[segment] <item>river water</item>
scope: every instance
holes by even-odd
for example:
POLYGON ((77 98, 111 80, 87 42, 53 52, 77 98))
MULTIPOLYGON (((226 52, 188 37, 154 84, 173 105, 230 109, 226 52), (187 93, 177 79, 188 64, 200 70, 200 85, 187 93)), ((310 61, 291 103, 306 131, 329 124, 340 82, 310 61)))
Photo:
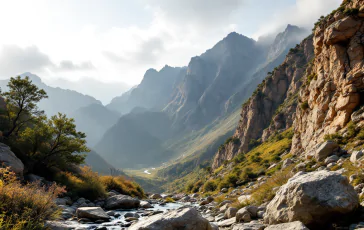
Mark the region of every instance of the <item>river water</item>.
POLYGON ((157 204, 153 204, 153 208, 145 209, 146 210, 141 209, 127 210, 113 210, 115 214, 119 214, 121 216, 115 217, 111 217, 111 221, 102 223, 103 224, 81 224, 76 221, 66 221, 62 224, 68 225, 66 226, 73 229, 81 230, 82 229, 91 229, 89 230, 95 229, 99 227, 105 227, 110 230, 120 230, 126 228, 124 227, 120 227, 121 224, 126 224, 125 217, 123 216, 127 213, 138 213, 140 217, 139 216, 139 221, 147 217, 142 216, 143 213, 147 211, 160 211, 167 212, 165 211, 176 209, 182 206, 182 204, 178 203, 168 203, 164 205, 157 204))

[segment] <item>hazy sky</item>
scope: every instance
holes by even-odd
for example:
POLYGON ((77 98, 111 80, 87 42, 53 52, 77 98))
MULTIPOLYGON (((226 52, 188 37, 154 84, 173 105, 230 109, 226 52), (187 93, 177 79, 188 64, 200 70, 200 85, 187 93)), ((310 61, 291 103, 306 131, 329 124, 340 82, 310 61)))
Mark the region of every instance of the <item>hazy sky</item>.
POLYGON ((32 72, 49 81, 58 78, 64 78, 70 80, 76 80, 82 77, 91 77, 100 81, 109 82, 118 81, 133 85, 138 84, 141 80, 145 71, 149 68, 159 69, 166 64, 173 66, 182 66, 187 65, 191 57, 198 55, 215 44, 233 30, 255 39, 260 35, 283 28, 289 23, 294 25, 311 27, 318 17, 327 14, 339 6, 341 0, 21 0, 0 0, 0 75, 2 79, 27 71, 32 72))

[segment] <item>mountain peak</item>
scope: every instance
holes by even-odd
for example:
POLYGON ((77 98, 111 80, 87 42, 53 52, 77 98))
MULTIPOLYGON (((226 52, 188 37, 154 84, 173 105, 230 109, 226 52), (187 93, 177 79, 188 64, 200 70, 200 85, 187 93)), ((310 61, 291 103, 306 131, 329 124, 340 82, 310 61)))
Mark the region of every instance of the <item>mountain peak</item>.
POLYGON ((25 78, 25 77, 29 77, 30 80, 34 83, 42 83, 42 81, 40 77, 36 75, 31 73, 32 72, 26 72, 22 74, 20 74, 20 77, 25 78))

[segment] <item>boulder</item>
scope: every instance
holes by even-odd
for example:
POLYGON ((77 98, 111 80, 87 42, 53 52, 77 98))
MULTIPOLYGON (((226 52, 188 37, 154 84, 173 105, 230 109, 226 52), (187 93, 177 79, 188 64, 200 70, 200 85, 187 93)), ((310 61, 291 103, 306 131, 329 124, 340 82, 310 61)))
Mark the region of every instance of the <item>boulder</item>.
POLYGON ((178 229, 199 230, 211 230, 212 228, 209 222, 199 214, 199 212, 193 208, 180 208, 175 210, 153 216, 140 221, 130 227, 129 230, 165 230, 178 229))
POLYGON ((251 195, 241 195, 243 196, 239 196, 238 199, 239 203, 246 203, 250 201, 251 197, 251 195))
POLYGON ((332 141, 326 141, 319 145, 314 154, 315 158, 318 162, 322 161, 339 149, 339 145, 336 143, 332 141))
POLYGON ((250 222, 251 220, 251 214, 248 210, 247 207, 242 207, 244 208, 239 209, 237 213, 236 214, 236 222, 250 222))
POLYGON ((327 166, 329 164, 332 163, 336 163, 339 159, 340 158, 336 155, 332 155, 332 156, 327 157, 324 162, 327 166))
POLYGON ((140 202, 138 199, 125 195, 116 195, 106 199, 105 206, 105 208, 109 210, 112 209, 129 209, 138 208, 140 204, 140 202))
POLYGON ((233 207, 229 207, 225 212, 224 214, 224 218, 228 219, 231 218, 235 217, 235 216, 238 211, 238 209, 233 207))
POLYGON ((289 158, 288 158, 284 160, 282 164, 282 169, 286 168, 287 167, 293 163, 293 161, 289 158))
POLYGON ((324 225, 333 218, 340 216, 341 219, 345 214, 353 212, 359 205, 359 201, 358 196, 354 189, 349 183, 346 177, 336 172, 331 172, 324 170, 308 173, 298 173, 290 179, 285 185, 281 186, 273 200, 268 204, 264 218, 264 222, 268 224, 276 224, 295 221, 300 221, 307 225, 324 225))
POLYGON ((152 199, 160 199, 163 197, 159 194, 153 194, 149 197, 152 199))
POLYGON ((76 216, 79 218, 84 218, 96 220, 109 220, 110 218, 110 217, 102 208, 98 207, 81 207, 76 210, 76 216))
POLYGON ((221 193, 225 193, 229 191, 228 190, 227 188, 222 188, 221 191, 221 193))
POLYGON ((283 223, 284 224, 271 225, 264 229, 267 230, 309 230, 302 222, 298 221, 293 221, 295 222, 283 223))
POLYGON ((2 143, 0 143, 0 167, 5 166, 5 167, 9 167, 12 171, 21 176, 23 175, 24 168, 24 164, 22 163, 20 159, 18 159, 14 153, 10 150, 10 147, 2 143))
POLYGON ((142 208, 149 209, 147 208, 152 208, 153 207, 149 202, 145 201, 140 201, 140 207, 142 208))
POLYGON ((217 223, 219 227, 225 228, 223 227, 229 227, 235 223, 236 221, 235 217, 232 218, 228 219, 227 219, 217 223))
POLYGON ((357 163, 355 162, 360 159, 363 155, 363 151, 353 151, 353 152, 350 157, 350 161, 353 163, 357 163))
POLYGON ((232 229, 233 230, 261 230, 265 229, 265 225, 261 223, 256 222, 253 222, 249 223, 235 224, 232 229))

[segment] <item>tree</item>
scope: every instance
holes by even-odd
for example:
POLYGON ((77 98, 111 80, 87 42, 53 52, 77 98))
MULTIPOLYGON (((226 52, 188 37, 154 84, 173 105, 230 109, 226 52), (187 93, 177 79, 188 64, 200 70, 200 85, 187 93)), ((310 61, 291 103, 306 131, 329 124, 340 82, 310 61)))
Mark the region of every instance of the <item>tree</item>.
POLYGON ((48 97, 46 93, 43 89, 39 89, 36 85, 32 84, 32 82, 28 77, 22 78, 19 76, 15 78, 11 78, 8 84, 9 91, 1 94, 5 99, 8 119, 10 128, 4 134, 5 137, 8 137, 15 133, 18 134, 19 130, 24 127, 24 125, 28 123, 34 119, 34 117, 38 117, 44 113, 44 111, 38 109, 37 104, 41 99, 48 97))
POLYGON ((57 166, 60 168, 66 167, 70 163, 78 165, 84 163, 85 155, 80 153, 91 151, 86 146, 85 134, 76 130, 76 126, 73 118, 67 118, 65 114, 57 113, 59 114, 52 116, 49 120, 44 116, 39 117, 34 124, 35 128, 28 127, 20 133, 19 140, 23 147, 27 150, 27 154, 31 159, 35 161, 35 165, 43 164, 48 167, 57 166))

